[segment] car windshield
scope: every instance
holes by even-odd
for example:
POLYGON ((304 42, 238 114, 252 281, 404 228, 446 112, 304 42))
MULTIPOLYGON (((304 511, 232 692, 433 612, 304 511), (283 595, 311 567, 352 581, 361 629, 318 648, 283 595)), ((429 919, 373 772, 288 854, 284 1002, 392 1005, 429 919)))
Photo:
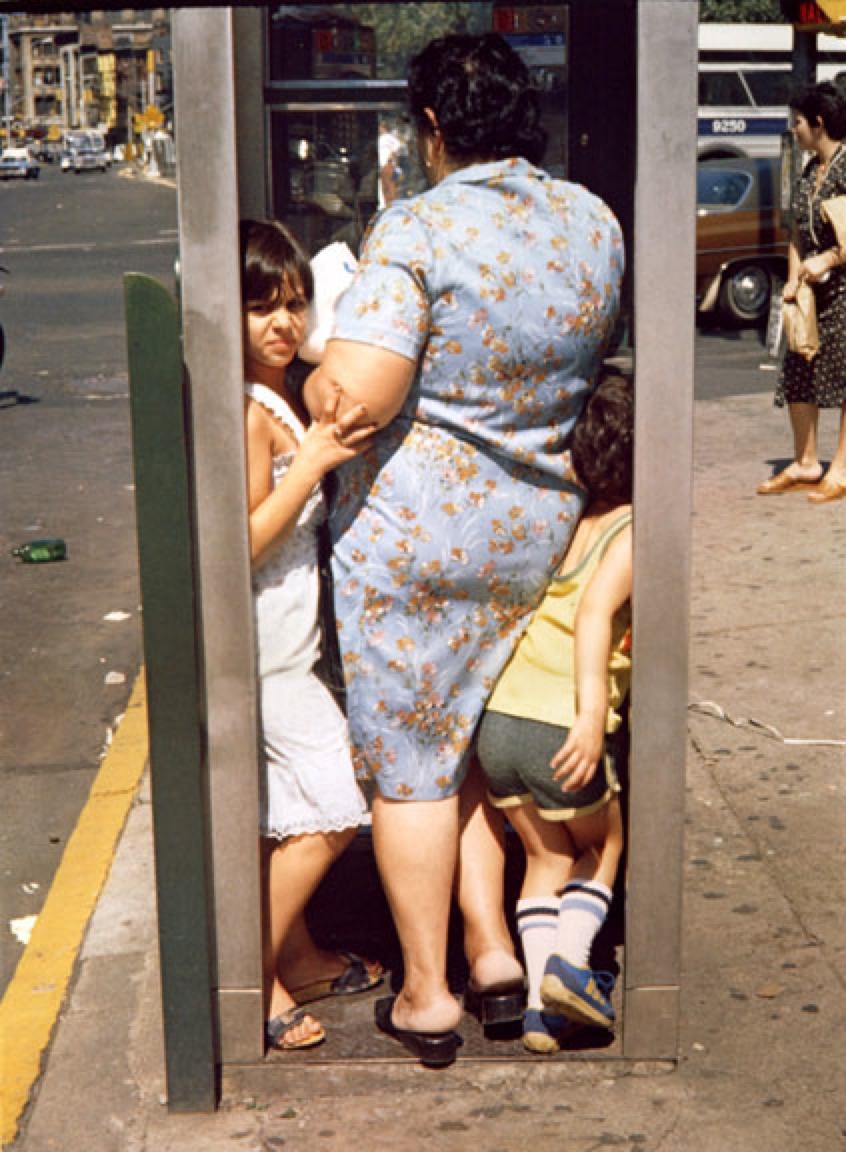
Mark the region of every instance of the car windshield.
POLYGON ((699 208, 728 207, 737 207, 744 199, 752 183, 752 177, 747 173, 732 169, 712 169, 701 166, 697 170, 697 200, 699 208))
POLYGON ((700 106, 749 106, 752 102, 737 71, 725 71, 701 71, 698 77, 698 101, 700 106))
POLYGON ((743 73, 745 81, 751 91, 756 105, 762 106, 787 105, 793 88, 793 78, 790 71, 772 70, 750 70, 743 73))

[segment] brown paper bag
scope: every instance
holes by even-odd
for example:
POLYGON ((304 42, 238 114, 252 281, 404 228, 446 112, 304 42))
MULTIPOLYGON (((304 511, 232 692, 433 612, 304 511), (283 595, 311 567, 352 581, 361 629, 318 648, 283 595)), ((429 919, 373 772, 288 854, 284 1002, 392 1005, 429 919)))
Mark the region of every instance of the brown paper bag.
POLYGON ((795 301, 783 301, 783 316, 788 348, 810 362, 819 350, 819 341, 817 324, 815 298, 811 286, 804 281, 799 285, 795 301))
POLYGON ((823 201, 820 206, 821 214, 825 220, 829 221, 834 229, 839 249, 846 251, 846 194, 823 201))

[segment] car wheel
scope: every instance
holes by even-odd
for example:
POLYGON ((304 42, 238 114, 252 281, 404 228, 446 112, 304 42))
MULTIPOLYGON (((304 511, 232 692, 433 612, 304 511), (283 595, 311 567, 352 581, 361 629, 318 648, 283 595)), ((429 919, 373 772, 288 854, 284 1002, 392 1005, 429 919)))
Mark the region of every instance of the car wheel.
POLYGON ((760 321, 768 315, 772 283, 770 271, 765 266, 754 264, 738 264, 725 273, 719 296, 718 307, 722 317, 735 323, 748 324, 760 321))

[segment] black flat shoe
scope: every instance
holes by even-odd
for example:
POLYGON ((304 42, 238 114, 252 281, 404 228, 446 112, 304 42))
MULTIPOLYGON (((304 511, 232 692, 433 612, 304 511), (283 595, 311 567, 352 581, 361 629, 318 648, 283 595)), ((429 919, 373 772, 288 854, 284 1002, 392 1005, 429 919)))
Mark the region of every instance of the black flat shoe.
POLYGON ((446 1067, 455 1061, 457 1049, 462 1042, 458 1033, 452 1030, 440 1032, 425 1032, 408 1029, 402 1029, 395 1026, 392 1019, 392 1011, 397 997, 392 996, 380 999, 374 1005, 375 1022, 380 1031, 402 1043, 407 1050, 425 1066, 436 1068, 446 1067))
POLYGON ((524 981, 520 979, 512 979, 481 988, 471 980, 467 984, 464 996, 464 1008, 477 1018, 484 1027, 513 1023, 521 1021, 526 1008, 527 997, 524 981))

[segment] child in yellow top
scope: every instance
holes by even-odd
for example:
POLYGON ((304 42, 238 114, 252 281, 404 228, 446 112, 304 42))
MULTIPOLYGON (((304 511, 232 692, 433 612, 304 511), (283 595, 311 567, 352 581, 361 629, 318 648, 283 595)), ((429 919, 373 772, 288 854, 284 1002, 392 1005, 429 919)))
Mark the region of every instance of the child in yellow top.
POLYGON ((613 374, 602 379, 575 430, 572 451, 574 466, 591 499, 561 566, 491 696, 479 730, 478 751, 492 803, 506 812, 526 852, 526 872, 517 909, 517 922, 527 967, 528 1002, 523 1031, 525 1047, 538 1052, 555 1052, 573 1022, 611 1028, 615 1019, 610 999, 613 977, 590 969, 590 948, 607 914, 624 841, 614 761, 614 735, 621 723, 619 708, 628 691, 632 541, 633 392, 629 381, 613 374))

